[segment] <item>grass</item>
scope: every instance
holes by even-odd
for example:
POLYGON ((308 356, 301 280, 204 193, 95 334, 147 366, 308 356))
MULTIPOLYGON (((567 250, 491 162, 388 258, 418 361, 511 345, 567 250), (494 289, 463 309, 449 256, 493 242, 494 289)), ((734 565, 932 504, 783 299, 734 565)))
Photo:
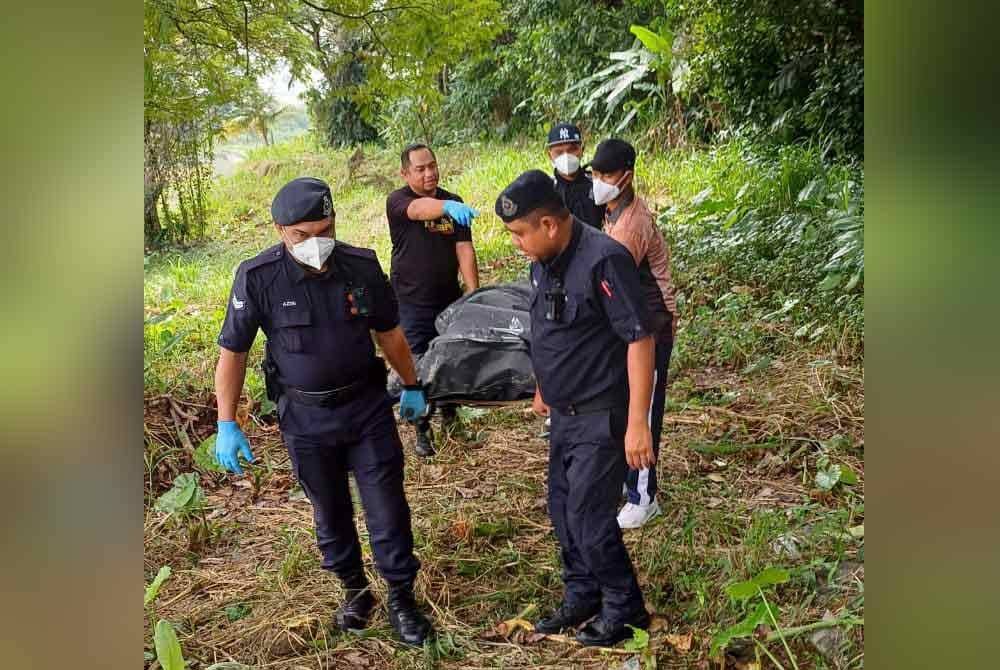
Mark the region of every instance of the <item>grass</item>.
MULTIPOLYGON (((545 509, 546 442, 538 437, 542 425, 521 405, 461 412, 462 426, 442 436, 438 456, 429 464, 412 457, 413 429, 400 425, 407 455, 406 480, 418 555, 423 563, 417 587, 441 633, 436 644, 417 651, 393 644, 383 608, 365 637, 339 635, 328 624, 341 593, 335 579, 319 571, 310 508, 296 485, 273 418, 260 415, 261 381, 252 366, 241 413, 259 464, 243 478, 202 471, 208 538, 193 549, 184 525, 168 524, 147 504, 145 531, 145 571, 148 582, 163 564, 174 568, 156 603, 156 615, 174 623, 187 659, 206 665, 230 660, 270 668, 619 668, 631 654, 585 650, 560 637, 539 641, 496 631, 496 625, 528 610, 532 620, 556 602, 561 593, 557 547, 545 509)), ((650 644, 659 667, 703 667, 712 635, 740 620, 744 605, 729 599, 723 588, 775 564, 789 569, 793 578, 767 595, 784 630, 815 624, 827 612, 863 616, 864 499, 863 456, 863 373, 857 350, 832 338, 795 338, 792 322, 747 320, 779 299, 762 282, 746 294, 706 280, 708 252, 688 256, 685 244, 674 244, 674 257, 684 306, 659 469, 663 516, 625 537, 650 609, 656 613, 650 644), (823 491, 813 481, 822 457, 858 472, 859 482, 823 491), (694 642, 687 653, 670 644, 668 635, 690 635, 694 642)), ((147 258, 145 291, 146 497, 150 504, 179 473, 197 469, 190 451, 215 431, 211 390, 217 337, 233 271, 238 263, 274 241, 267 210, 273 193, 288 179, 307 173, 325 178, 333 187, 338 239, 375 248, 384 266, 389 265, 383 197, 397 184, 397 156, 365 146, 359 168, 348 169, 351 152, 321 150, 304 137, 250 153, 244 170, 214 185, 208 239, 190 248, 161 251, 147 258)), ((675 209, 667 230, 675 237, 684 226, 695 236, 706 214, 689 204, 709 184, 720 199, 731 196, 765 172, 781 176, 754 195, 776 211, 792 204, 803 175, 818 169, 804 150, 792 150, 777 163, 747 163, 744 148, 727 147, 715 151, 660 156, 640 162, 639 183, 661 210, 675 209)), ((491 209, 497 190, 524 169, 545 166, 540 149, 524 145, 468 145, 439 151, 444 184, 481 211, 473 233, 486 282, 518 276, 524 269, 491 209)), ((863 627, 843 628, 837 654, 844 668, 863 666, 863 627)), ((787 641, 799 668, 834 667, 835 661, 818 654, 805 631, 787 641)), ((357 514, 365 561, 380 602, 385 588, 373 572, 363 515, 357 514)), ((783 645, 775 640, 766 647, 785 667, 792 667, 783 645)))

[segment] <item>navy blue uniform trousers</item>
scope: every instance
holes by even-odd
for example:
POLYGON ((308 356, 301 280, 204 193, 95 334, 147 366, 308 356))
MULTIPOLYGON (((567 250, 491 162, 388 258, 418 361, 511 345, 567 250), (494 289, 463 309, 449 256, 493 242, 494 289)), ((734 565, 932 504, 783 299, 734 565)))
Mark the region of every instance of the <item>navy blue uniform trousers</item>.
MULTIPOLYGON (((653 393, 649 414, 649 421, 652 437, 652 441, 656 462, 659 462, 660 445, 665 407, 668 372, 673 343, 670 339, 663 341, 657 341, 655 348, 655 367, 653 393)), ((639 470, 628 469, 626 479, 628 503, 647 505, 652 503, 658 490, 657 484, 656 465, 639 470)))
POLYGON ((421 564, 414 555, 410 510, 404 494, 403 452, 391 406, 383 388, 376 388, 340 407, 331 409, 294 405, 284 396, 279 404, 282 415, 283 436, 297 477, 312 504, 318 545, 322 558, 322 567, 342 577, 363 568, 360 543, 354 520, 354 509, 348 482, 348 471, 353 472, 366 520, 370 544, 376 565, 383 578, 391 584, 412 582, 421 564), (291 434, 285 430, 287 424, 299 433, 310 424, 317 428, 314 434, 291 434))
POLYGON ((624 437, 627 420, 626 408, 605 410, 576 415, 564 414, 552 407, 548 483, 548 500, 550 516, 560 543, 566 603, 572 606, 601 606, 601 616, 610 623, 621 623, 645 607, 617 519, 617 508, 627 467, 624 451, 624 437))

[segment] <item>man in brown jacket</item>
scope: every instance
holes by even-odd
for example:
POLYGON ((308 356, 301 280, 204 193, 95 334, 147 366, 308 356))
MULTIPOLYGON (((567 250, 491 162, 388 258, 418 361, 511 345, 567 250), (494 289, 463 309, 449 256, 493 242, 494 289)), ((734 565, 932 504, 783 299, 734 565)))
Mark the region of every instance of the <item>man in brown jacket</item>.
MULTIPOLYGON (((594 202, 606 205, 603 231, 627 248, 637 264, 648 310, 656 322, 654 333, 656 339, 654 380, 654 392, 650 410, 649 421, 657 463, 666 397, 667 374, 677 322, 677 311, 670 271, 670 251, 645 202, 634 193, 635 150, 629 143, 618 139, 609 139, 598 145, 591 167, 594 181, 594 202)), ((628 470, 626 481, 627 502, 618 515, 619 526, 624 529, 640 527, 661 512, 656 497, 656 465, 638 470, 628 470)))

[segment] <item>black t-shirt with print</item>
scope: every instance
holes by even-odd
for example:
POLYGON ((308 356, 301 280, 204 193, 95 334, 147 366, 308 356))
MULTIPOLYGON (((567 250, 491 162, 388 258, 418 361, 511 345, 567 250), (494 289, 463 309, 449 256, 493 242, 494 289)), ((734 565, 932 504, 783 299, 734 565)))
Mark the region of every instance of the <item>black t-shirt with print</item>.
MULTIPOLYGON (((390 281, 400 301, 424 306, 445 306, 462 295, 457 278, 459 269, 455 248, 456 242, 472 241, 470 228, 457 225, 448 217, 427 221, 414 221, 407 216, 407 208, 413 200, 420 198, 409 186, 393 191, 387 198, 386 211, 392 244, 390 281)), ((462 202, 460 197, 439 187, 432 198, 462 202)))

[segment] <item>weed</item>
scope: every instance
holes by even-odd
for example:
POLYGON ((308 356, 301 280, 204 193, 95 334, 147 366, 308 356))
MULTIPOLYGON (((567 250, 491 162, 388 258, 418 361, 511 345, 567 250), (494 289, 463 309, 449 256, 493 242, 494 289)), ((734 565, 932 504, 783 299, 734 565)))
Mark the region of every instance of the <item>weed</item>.
MULTIPOLYGON (((862 636, 849 633, 862 621, 864 533, 862 285, 849 289, 847 269, 836 287, 823 289, 829 258, 849 242, 830 229, 829 209, 846 212, 851 198, 861 196, 859 168, 827 164, 808 146, 772 152, 736 142, 706 150, 639 157, 639 189, 664 216, 659 220, 670 242, 681 311, 659 469, 661 518, 624 536, 649 607, 672 628, 693 632, 696 644, 687 657, 668 655, 654 630, 642 654, 692 667, 706 660, 710 637, 753 614, 766 598, 759 643, 745 643, 765 663, 825 667, 803 641, 809 632, 833 625, 845 629, 843 656, 863 666, 862 636), (722 589, 776 564, 787 566, 788 580, 740 602, 722 589), (821 619, 826 609, 836 613, 836 625, 821 619)), ((262 337, 253 346, 241 411, 260 463, 244 489, 213 470, 211 461, 212 389, 217 336, 235 266, 276 241, 268 215, 272 195, 285 180, 308 173, 325 178, 333 187, 338 239, 376 249, 385 270, 390 260, 383 199, 398 184, 396 152, 365 146, 359 169, 348 170, 349 151, 321 150, 304 137, 249 153, 244 170, 212 184, 207 238, 192 247, 161 250, 147 257, 144 326, 147 506, 151 511, 170 482, 198 498, 184 474, 197 469, 200 513, 150 517, 146 533, 147 577, 169 562, 171 598, 148 618, 184 622, 186 652, 198 658, 225 654, 253 666, 351 667, 358 653, 369 667, 408 668, 601 666, 609 657, 557 644, 492 644, 481 633, 533 605, 546 611, 562 597, 559 556, 545 504, 546 443, 537 438, 541 423, 521 406, 460 409, 458 425, 429 464, 410 457, 413 429, 399 428, 407 453, 405 482, 417 554, 423 564, 417 587, 439 632, 438 644, 414 651, 387 644, 391 632, 380 613, 365 637, 328 636, 324 624, 340 594, 336 582, 319 569, 308 504, 289 494, 295 481, 276 430, 263 418, 270 413, 257 367, 262 337), (178 399, 198 413, 188 445, 178 441, 166 398, 178 399), (176 561, 202 532, 197 565, 176 561)), ((527 263, 514 249, 492 206, 497 192, 526 167, 547 167, 536 145, 472 143, 438 150, 444 185, 481 212, 472 227, 484 283, 524 278, 527 263)), ((362 514, 357 514, 366 570, 375 570, 362 514)))
POLYGON ((289 586, 303 575, 316 568, 318 563, 312 551, 313 537, 295 529, 286 529, 283 539, 285 546, 282 559, 278 569, 278 575, 279 584, 284 587, 289 586))

